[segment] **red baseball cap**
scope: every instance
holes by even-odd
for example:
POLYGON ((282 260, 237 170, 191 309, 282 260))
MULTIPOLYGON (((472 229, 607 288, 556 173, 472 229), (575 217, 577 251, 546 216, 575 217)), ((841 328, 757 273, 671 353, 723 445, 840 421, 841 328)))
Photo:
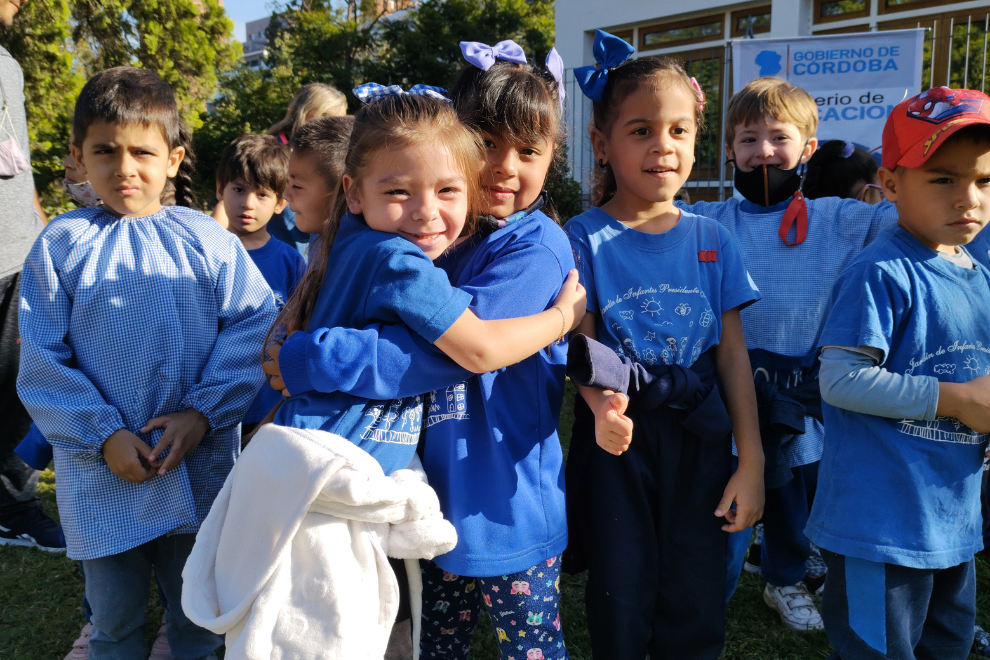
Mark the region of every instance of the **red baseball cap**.
POLYGON ((910 168, 920 167, 952 134, 967 126, 979 124, 990 124, 990 98, 979 91, 944 87, 935 87, 903 101, 896 106, 886 120, 882 138, 882 166, 891 171, 898 165, 910 168))

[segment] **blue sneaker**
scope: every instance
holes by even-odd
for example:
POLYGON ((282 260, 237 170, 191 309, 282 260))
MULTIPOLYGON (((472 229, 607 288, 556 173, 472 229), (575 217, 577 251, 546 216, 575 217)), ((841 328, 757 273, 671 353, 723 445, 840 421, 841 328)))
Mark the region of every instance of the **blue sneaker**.
POLYGON ((45 514, 38 499, 35 498, 26 502, 6 507, 0 516, 0 545, 14 545, 37 548, 50 552, 66 552, 66 542, 60 525, 45 514))

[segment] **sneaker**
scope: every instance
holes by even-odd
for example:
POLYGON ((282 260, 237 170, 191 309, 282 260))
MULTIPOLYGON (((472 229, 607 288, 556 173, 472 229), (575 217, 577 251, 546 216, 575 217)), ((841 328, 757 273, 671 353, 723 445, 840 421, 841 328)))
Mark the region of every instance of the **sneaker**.
POLYGON ((823 593, 825 580, 827 572, 827 566, 821 557, 818 548, 812 544, 812 552, 806 562, 806 574, 804 582, 810 592, 819 598, 823 593))
POLYGON ((755 530, 755 538, 749 549, 747 556, 744 562, 743 569, 749 573, 759 574, 761 570, 761 561, 762 547, 764 536, 764 531, 763 524, 761 523, 756 525, 755 530))
POLYGON ((814 601, 806 586, 800 582, 796 585, 779 587, 767 583, 763 594, 765 603, 780 615, 781 619, 786 625, 799 632, 805 632, 820 631, 824 629, 823 623, 814 601))
POLYGON ((50 552, 66 552, 66 544, 61 527, 45 514, 38 499, 35 498, 29 501, 9 507, 4 515, 0 520, 0 545, 15 545, 38 548, 50 552))
POLYGON ((89 656, 88 649, 89 640, 93 631, 92 625, 88 622, 82 629, 78 638, 73 644, 72 650, 65 656, 64 660, 88 660, 89 656))
POLYGON ((172 660, 172 657, 166 633, 166 625, 164 615, 162 622, 155 640, 153 644, 149 655, 148 660, 172 660))
POLYGON ((975 628, 974 640, 972 649, 972 653, 980 657, 985 657, 990 658, 990 634, 979 626, 977 625, 975 628))

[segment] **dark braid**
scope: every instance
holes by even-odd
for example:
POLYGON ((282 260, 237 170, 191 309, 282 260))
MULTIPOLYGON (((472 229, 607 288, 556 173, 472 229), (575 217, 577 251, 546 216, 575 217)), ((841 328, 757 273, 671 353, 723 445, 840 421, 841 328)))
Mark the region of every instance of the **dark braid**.
POLYGON ((184 122, 180 130, 179 145, 185 148, 185 155, 173 180, 175 187, 175 201, 177 205, 193 208, 198 208, 193 188, 193 179, 195 172, 195 155, 193 151, 191 132, 184 122))

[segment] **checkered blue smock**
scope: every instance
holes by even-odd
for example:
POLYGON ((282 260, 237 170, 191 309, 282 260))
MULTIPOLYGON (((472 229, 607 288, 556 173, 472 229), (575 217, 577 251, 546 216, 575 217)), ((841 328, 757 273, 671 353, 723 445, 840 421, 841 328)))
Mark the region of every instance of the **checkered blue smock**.
MULTIPOLYGON (((815 350, 825 321, 828 299, 835 280, 854 258, 885 227, 897 222, 896 208, 888 201, 877 205, 833 197, 808 200, 808 231, 806 240, 796 247, 785 244, 777 234, 789 200, 771 207, 761 207, 748 201, 733 198, 723 202, 699 202, 689 206, 678 204, 688 212, 713 218, 729 230, 742 254, 744 265, 764 297, 761 301, 741 311, 741 315, 747 346, 793 357, 803 356, 815 350)), ((783 450, 791 468, 821 460, 825 430, 817 420, 806 417, 806 433, 784 440, 783 450)))
POLYGON ((237 238, 202 213, 183 207, 167 207, 152 216, 120 219, 99 207, 78 210, 57 217, 41 233, 25 262, 20 288, 21 357, 17 391, 40 430, 54 447, 58 505, 71 559, 92 559, 123 552, 171 531, 196 532, 239 453, 239 422, 262 383, 261 346, 276 312, 272 292, 237 238), (163 432, 138 433, 149 418, 194 408, 207 416, 211 428, 200 444, 177 468, 137 486, 111 473, 101 453, 102 443, 115 431, 124 427, 154 446, 163 432))

